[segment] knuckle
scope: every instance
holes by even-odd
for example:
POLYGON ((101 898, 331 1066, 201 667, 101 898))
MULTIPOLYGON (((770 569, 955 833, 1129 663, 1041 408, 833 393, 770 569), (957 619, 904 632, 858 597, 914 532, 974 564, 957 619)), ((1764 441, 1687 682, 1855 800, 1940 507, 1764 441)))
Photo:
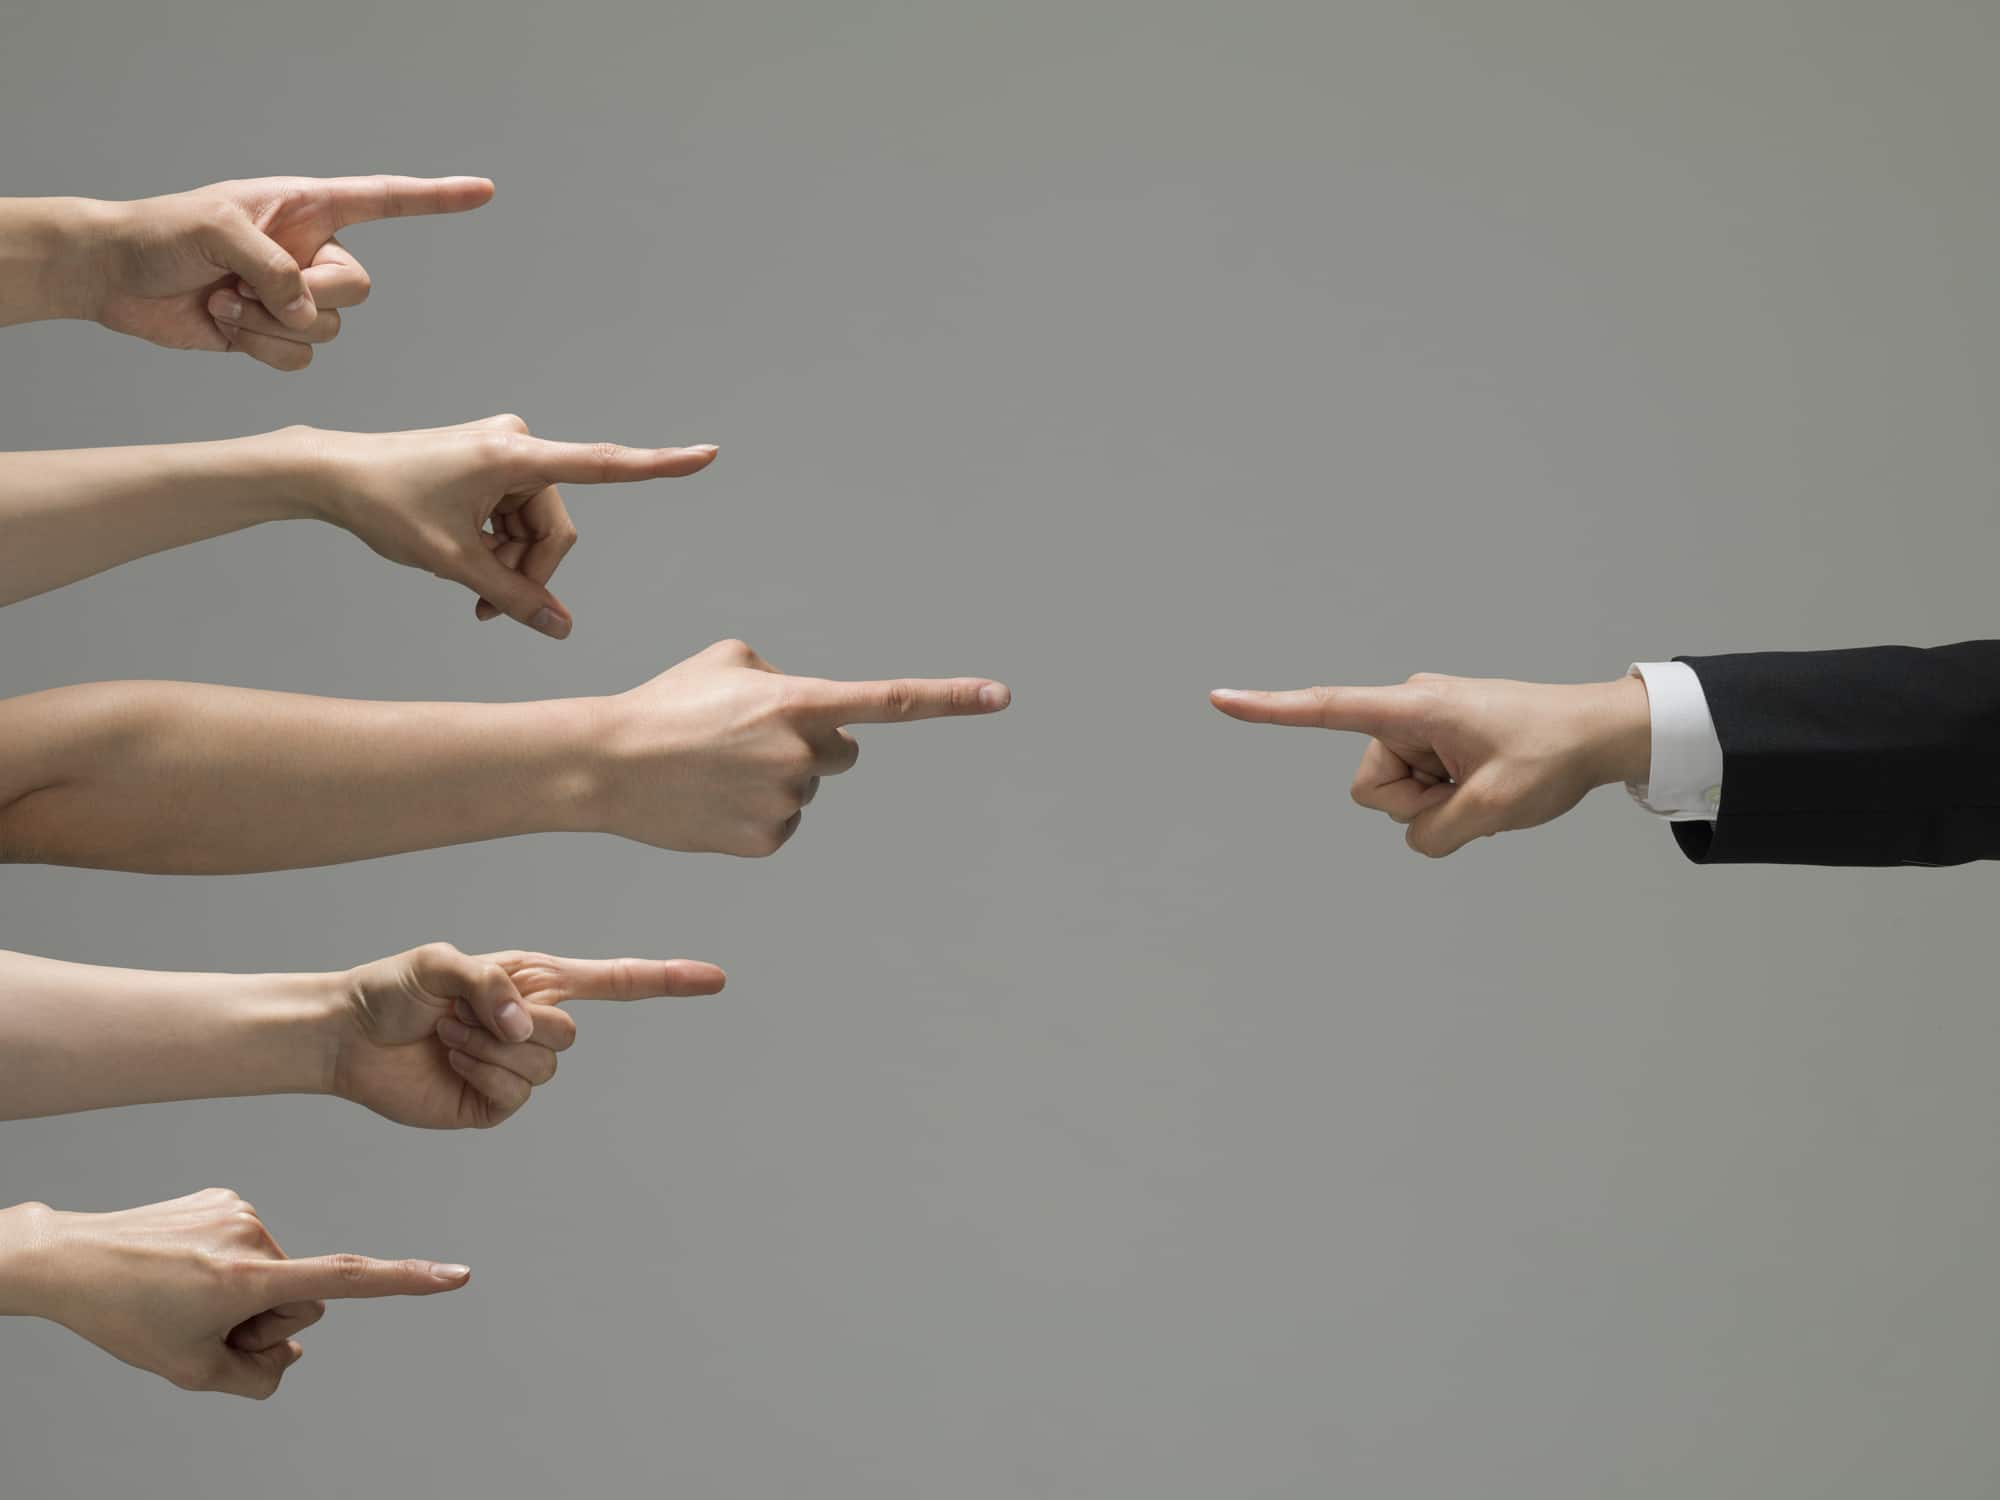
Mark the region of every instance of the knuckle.
POLYGON ((621 445, 610 441, 597 441, 590 444, 588 449, 591 459, 598 464, 609 466, 619 460, 624 451, 621 445))
POLYGON ((341 1252, 328 1257, 327 1268, 339 1281, 351 1283, 360 1282, 368 1275, 369 1263, 363 1256, 349 1252, 341 1252))
POLYGON ((364 268, 356 264, 351 273, 351 305, 357 305, 366 301, 372 291, 372 277, 364 268))
POLYGON ((516 413, 504 412, 489 418, 488 423, 495 428, 521 435, 529 433, 529 426, 525 419, 516 413))
POLYGON ((915 712, 918 696, 914 684, 907 680, 900 679, 886 683, 881 692, 881 704, 885 712, 897 718, 905 718, 915 712))

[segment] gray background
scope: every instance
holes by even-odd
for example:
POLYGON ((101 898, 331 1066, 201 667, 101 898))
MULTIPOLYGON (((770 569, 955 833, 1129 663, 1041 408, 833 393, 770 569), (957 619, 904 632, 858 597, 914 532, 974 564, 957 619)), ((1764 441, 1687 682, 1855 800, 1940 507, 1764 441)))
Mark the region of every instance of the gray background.
POLYGON ((1613 790, 1558 825, 1429 865, 1344 799, 1355 743, 1230 725, 1203 703, 1210 685, 1396 679, 1417 668, 1582 679, 1675 651, 1948 640, 1994 632, 2000 20, 1986 4, 645 4, 6 4, 0 58, 6 192, 132 196, 258 171, 483 171, 500 193, 477 217, 353 232, 379 290, 304 376, 53 324, 0 335, 0 440, 13 447, 206 438, 280 426, 415 427, 517 409, 550 436, 721 443, 721 462, 697 481, 572 496, 586 537, 561 579, 580 625, 565 645, 471 619, 464 598, 323 528, 273 528, 153 560, 5 612, 0 690, 151 675, 371 696, 524 698, 623 688, 728 633, 800 672, 1002 675, 1017 695, 1003 719, 880 731, 776 861, 697 859, 571 836, 239 880, 0 870, 0 942, 61 957, 168 967, 340 967, 423 940, 713 957, 733 976, 722 999, 592 1012, 559 1080, 498 1133, 421 1135, 328 1100, 222 1101, 7 1126, 0 1197, 109 1208, 223 1183, 254 1199, 289 1248, 465 1258, 476 1280, 456 1297, 336 1309, 272 1404, 187 1397, 42 1324, 0 1333, 0 1491, 12 1496, 1759 1496, 1989 1495, 1999 1489, 2000 1023, 1989 962, 1995 872, 1698 870, 1613 790))

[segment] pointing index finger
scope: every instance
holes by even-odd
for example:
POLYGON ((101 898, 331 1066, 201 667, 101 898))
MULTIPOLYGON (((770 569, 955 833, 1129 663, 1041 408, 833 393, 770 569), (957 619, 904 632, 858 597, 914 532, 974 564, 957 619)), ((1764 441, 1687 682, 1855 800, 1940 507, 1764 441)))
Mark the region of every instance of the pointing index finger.
POLYGON ((621 959, 559 959, 554 961, 563 981, 565 998, 625 1001, 668 996, 698 996, 718 993, 724 986, 725 974, 717 965, 691 960, 647 960, 629 958, 621 959))
POLYGON ((524 437, 518 440, 525 465, 545 483, 615 483, 691 475, 710 465, 718 451, 713 444, 663 448, 632 448, 613 443, 571 443, 524 437))
POLYGON ((831 725, 902 722, 941 717, 990 714, 1006 708, 1012 699, 1008 686, 985 678, 963 677, 944 679, 895 679, 867 682, 825 682, 815 691, 816 717, 831 725))
POLYGON ((1211 702, 1222 712, 1241 721, 1357 732, 1375 735, 1408 724, 1415 707, 1408 687, 1351 687, 1323 686, 1281 691, 1222 689, 1211 692, 1211 702))
POLYGON ((322 186, 331 203, 336 228, 383 219, 462 212, 485 205, 494 195, 494 184, 485 178, 458 176, 429 179, 390 175, 370 175, 327 179, 322 186))
POLYGON ((264 1269, 264 1282, 273 1305, 285 1302, 434 1294, 464 1286, 471 1276, 467 1266, 421 1260, 378 1260, 348 1253, 272 1261, 264 1269))

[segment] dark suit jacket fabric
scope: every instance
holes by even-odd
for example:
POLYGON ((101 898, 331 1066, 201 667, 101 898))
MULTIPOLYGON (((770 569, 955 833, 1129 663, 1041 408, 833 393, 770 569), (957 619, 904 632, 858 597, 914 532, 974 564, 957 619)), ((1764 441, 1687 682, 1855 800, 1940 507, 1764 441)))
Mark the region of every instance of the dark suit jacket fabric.
POLYGON ((1682 658, 1700 679, 1724 754, 1723 792, 1718 820, 1672 824, 1687 856, 1701 863, 1797 863, 1835 865, 1943 865, 2000 857, 2000 641, 1972 641, 1929 649, 1892 646, 1818 652, 1777 652, 1682 658))

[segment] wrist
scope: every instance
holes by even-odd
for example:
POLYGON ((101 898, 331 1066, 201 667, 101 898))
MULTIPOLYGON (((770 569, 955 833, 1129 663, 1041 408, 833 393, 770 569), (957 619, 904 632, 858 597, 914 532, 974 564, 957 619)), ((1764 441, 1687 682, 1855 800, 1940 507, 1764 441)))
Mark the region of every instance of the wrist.
POLYGON ((117 235, 121 205, 80 198, 38 198, 0 201, 0 324, 53 319, 96 320, 110 284, 109 265, 117 235))
POLYGON ((331 1092, 341 1032, 348 1016, 346 975, 339 973, 216 976, 217 1001, 225 1008, 220 1033, 210 1043, 211 1057, 223 1067, 199 1092, 205 1098, 281 1094, 318 1094, 331 1092))
POLYGON ((1624 783, 1643 784, 1649 777, 1651 754, 1650 705, 1644 681, 1629 674, 1616 680, 1585 686, 1583 709, 1579 716, 1579 740, 1582 755, 1593 785, 1624 783))
POLYGON ((296 425, 229 441, 232 468, 243 477, 261 510, 258 519, 337 521, 331 510, 335 487, 330 484, 322 432, 308 426, 296 425))
POLYGON ((54 1244, 58 1215, 45 1204, 32 1201, 0 1210, 0 1316, 52 1316, 55 1261, 54 1244))
POLYGON ((568 832, 618 833, 624 796, 620 775, 623 712, 621 695, 560 700, 520 705, 552 740, 540 779, 551 828, 568 832))

